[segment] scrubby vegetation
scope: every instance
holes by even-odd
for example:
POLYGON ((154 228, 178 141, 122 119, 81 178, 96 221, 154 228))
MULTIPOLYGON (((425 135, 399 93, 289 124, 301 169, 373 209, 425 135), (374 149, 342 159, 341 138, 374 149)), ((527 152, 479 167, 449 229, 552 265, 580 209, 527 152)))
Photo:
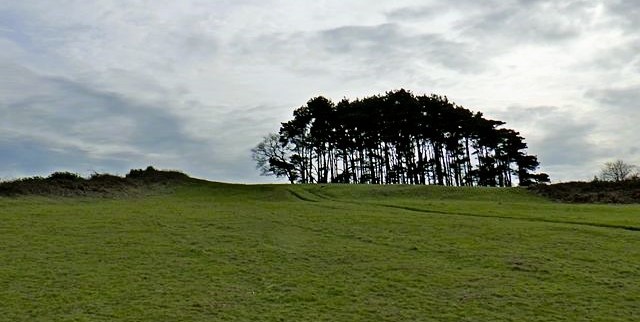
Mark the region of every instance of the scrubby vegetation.
POLYGON ((543 196, 557 201, 577 203, 640 203, 640 179, 628 179, 630 180, 612 181, 595 180, 590 182, 574 182, 560 183, 549 185, 538 185, 528 188, 532 191, 543 196))
POLYGON ((174 183, 182 182, 190 179, 186 174, 176 171, 157 170, 150 166, 145 169, 133 169, 124 177, 107 174, 96 173, 87 178, 74 173, 66 172, 56 172, 47 177, 32 177, 9 181, 0 183, 0 196, 34 195, 55 196, 118 196, 143 193, 174 183))

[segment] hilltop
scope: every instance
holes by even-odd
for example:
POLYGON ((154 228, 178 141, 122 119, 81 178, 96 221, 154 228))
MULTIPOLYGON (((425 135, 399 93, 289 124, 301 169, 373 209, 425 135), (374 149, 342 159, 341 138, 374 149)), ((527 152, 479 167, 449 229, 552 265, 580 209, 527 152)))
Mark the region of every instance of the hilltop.
MULTIPOLYGON (((536 198, 540 201, 549 200, 573 203, 640 203, 640 180, 626 180, 621 182, 599 181, 532 185, 526 188, 455 187, 432 185, 411 185, 345 184, 314 184, 292 185, 288 190, 303 200, 314 200, 332 193, 337 197, 348 195, 357 198, 371 198, 388 197, 392 195, 408 198, 427 198, 437 195, 445 195, 449 198, 464 198, 469 195, 478 198, 490 198, 499 195, 511 198, 536 198)), ((132 169, 124 176, 96 173, 86 178, 70 172, 56 172, 47 177, 32 177, 0 182, 0 196, 26 196, 31 195, 72 197, 76 196, 97 197, 115 197, 145 195, 163 191, 188 183, 205 184, 204 180, 192 178, 180 171, 172 170, 159 170, 150 166, 145 169, 132 169)))

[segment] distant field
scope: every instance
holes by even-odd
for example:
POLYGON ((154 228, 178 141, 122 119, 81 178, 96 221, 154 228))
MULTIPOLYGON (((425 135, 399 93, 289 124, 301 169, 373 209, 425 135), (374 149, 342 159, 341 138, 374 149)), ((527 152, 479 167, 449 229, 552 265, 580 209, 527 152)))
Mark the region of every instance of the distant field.
POLYGON ((296 185, 234 185, 194 181, 154 195, 120 198, 90 198, 0 197, 0 321, 640 321, 640 205, 572 205, 549 202, 518 188, 458 188, 423 186, 296 185))

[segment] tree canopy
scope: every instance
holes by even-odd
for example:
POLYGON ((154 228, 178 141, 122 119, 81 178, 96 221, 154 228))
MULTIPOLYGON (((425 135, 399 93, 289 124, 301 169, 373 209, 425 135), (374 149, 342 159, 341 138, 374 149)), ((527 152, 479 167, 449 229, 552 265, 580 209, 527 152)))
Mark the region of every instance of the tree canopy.
POLYGON ((446 96, 430 95, 417 96, 407 90, 402 89, 354 100, 343 99, 336 103, 322 96, 310 99, 306 104, 294 110, 292 119, 281 124, 279 133, 268 136, 253 150, 253 156, 263 174, 285 176, 292 182, 313 183, 428 184, 459 186, 512 186, 516 176, 520 185, 549 182, 548 174, 533 172, 540 166, 537 157, 526 153, 527 145, 520 133, 503 127, 504 122, 485 118, 481 112, 473 112, 450 101, 446 96), (272 145, 277 136, 279 146, 272 145))

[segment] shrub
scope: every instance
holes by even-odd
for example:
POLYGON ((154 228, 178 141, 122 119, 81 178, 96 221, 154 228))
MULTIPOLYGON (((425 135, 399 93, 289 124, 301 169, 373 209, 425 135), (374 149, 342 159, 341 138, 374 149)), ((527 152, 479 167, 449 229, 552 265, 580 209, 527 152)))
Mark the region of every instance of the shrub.
POLYGON ((53 180, 57 180, 78 181, 84 181, 85 179, 79 175, 74 173, 68 172, 54 172, 47 179, 53 180))
POLYGON ((133 179, 142 180, 146 182, 160 182, 176 180, 183 180, 188 178, 188 176, 182 172, 177 171, 157 170, 151 166, 148 166, 145 170, 139 169, 132 169, 126 176, 127 179, 133 179))

